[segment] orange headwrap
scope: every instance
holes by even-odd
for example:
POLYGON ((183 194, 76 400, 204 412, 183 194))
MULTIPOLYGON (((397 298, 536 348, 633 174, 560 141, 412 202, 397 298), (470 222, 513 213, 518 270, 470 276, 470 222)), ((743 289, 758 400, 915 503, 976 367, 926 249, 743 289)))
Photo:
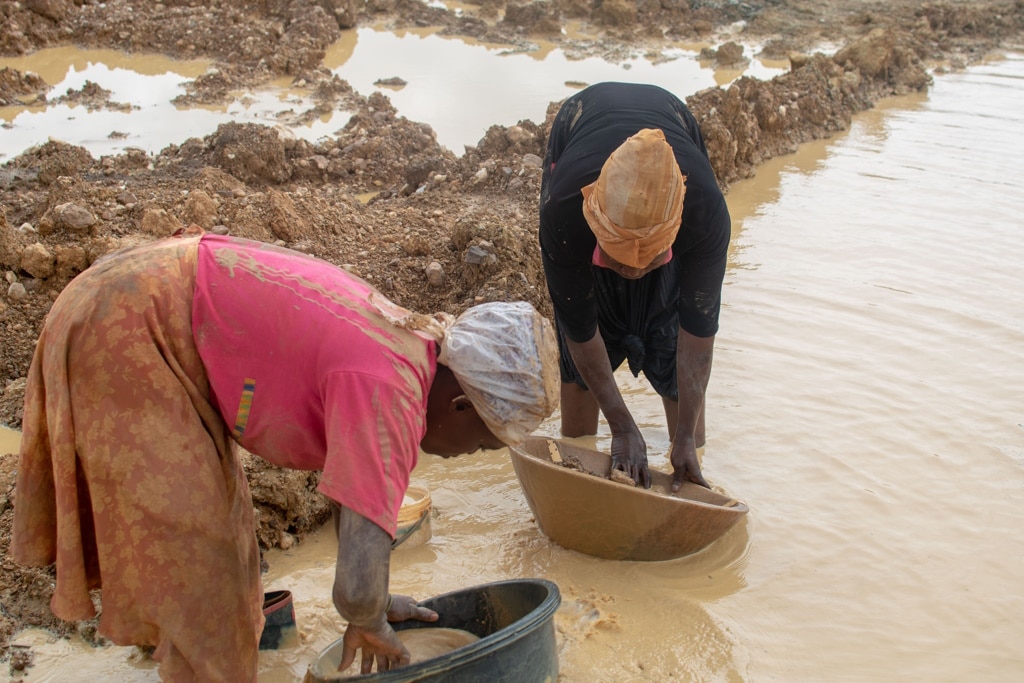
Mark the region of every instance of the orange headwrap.
POLYGON ((583 213, 602 250, 618 262, 634 268, 646 268, 657 255, 667 251, 674 241, 681 223, 685 186, 685 179, 678 166, 672 149, 660 129, 643 129, 623 142, 607 159, 597 180, 583 188, 583 213))

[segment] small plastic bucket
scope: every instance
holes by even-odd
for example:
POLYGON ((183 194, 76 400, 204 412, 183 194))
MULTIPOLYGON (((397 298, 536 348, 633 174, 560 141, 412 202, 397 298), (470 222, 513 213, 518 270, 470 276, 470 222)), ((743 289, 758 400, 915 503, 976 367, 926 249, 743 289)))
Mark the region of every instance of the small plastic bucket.
POLYGON ((263 611, 265 618, 265 625, 259 643, 259 650, 275 650, 296 646, 299 641, 292 593, 287 590, 277 590, 264 593, 263 611))
POLYGON ((559 666, 553 617, 561 602, 557 584, 543 579, 516 579, 485 584, 423 600, 418 603, 439 613, 438 622, 407 621, 391 623, 395 630, 439 627, 460 629, 477 635, 480 639, 444 655, 389 671, 345 677, 336 672, 343 650, 343 639, 339 639, 327 647, 309 667, 303 683, 325 683, 339 681, 390 683, 554 683, 558 677, 559 666))
POLYGON ((397 528, 395 540, 392 545, 392 549, 400 547, 414 547, 426 543, 432 537, 431 520, 432 501, 428 489, 421 485, 411 484, 407 489, 405 496, 407 502, 402 505, 397 516, 397 528))

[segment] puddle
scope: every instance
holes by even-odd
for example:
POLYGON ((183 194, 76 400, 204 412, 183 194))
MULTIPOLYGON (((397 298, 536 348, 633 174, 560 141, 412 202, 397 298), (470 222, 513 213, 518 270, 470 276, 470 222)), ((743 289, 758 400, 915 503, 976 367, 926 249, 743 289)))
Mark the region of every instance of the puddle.
MULTIPOLYGON (((365 97, 378 90, 388 96, 402 117, 432 126, 440 143, 458 154, 478 143, 492 124, 510 126, 524 119, 543 122, 548 104, 570 95, 585 84, 611 80, 655 83, 685 97, 701 89, 729 83, 743 74, 767 80, 783 72, 789 65, 752 59, 746 70, 714 70, 698 60, 699 46, 669 47, 655 60, 640 54, 613 63, 597 57, 573 60, 562 50, 543 42, 533 52, 513 52, 506 46, 489 45, 462 37, 440 36, 434 28, 398 32, 361 28, 348 31, 328 50, 323 64, 365 97), (398 77, 406 84, 397 88, 377 82, 398 77)), ((331 136, 348 122, 349 114, 341 110, 298 125, 292 119, 315 106, 308 93, 282 80, 259 90, 234 93, 235 100, 225 106, 178 107, 171 101, 185 92, 184 85, 207 70, 209 61, 180 62, 156 55, 127 55, 108 50, 53 48, 25 57, 0 59, 0 65, 38 74, 52 86, 46 97, 51 101, 90 82, 110 91, 110 102, 129 107, 130 111, 90 110, 82 105, 0 106, 0 163, 52 138, 87 148, 94 157, 121 153, 131 147, 154 153, 192 137, 205 137, 223 123, 234 121, 286 126, 296 138, 312 141, 331 136)))
MULTIPOLYGON (((192 137, 202 137, 214 131, 220 124, 233 121, 276 124, 291 112, 307 110, 310 106, 298 93, 279 86, 255 92, 239 93, 234 101, 223 106, 178 107, 173 99, 185 93, 184 85, 207 70, 209 63, 204 61, 181 62, 154 55, 126 55, 108 50, 84 50, 77 48, 54 48, 16 59, 0 59, 0 65, 38 74, 54 86, 46 94, 47 100, 55 100, 70 91, 80 91, 89 82, 109 91, 110 108, 91 109, 81 104, 56 104, 0 107, 0 163, 52 138, 84 147, 95 157, 120 153, 132 147, 154 154, 171 144, 179 144, 192 137)), ((302 127, 303 136, 315 139, 327 135, 348 120, 340 114, 330 123, 319 121, 302 127)))

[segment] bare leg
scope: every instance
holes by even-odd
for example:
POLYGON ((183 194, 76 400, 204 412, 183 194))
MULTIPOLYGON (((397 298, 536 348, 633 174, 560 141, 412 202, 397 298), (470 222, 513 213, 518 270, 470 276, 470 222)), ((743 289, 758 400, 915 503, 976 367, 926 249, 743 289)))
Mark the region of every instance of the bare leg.
MULTIPOLYGON (((678 422, 678 401, 662 397, 670 441, 674 440, 678 422)), ((697 419, 694 432, 695 444, 696 449, 704 446, 706 441, 705 420, 705 409, 706 403, 702 403, 701 409, 697 419)))
POLYGON ((662 398, 666 419, 666 421, 670 442, 674 440, 678 422, 678 401, 663 397, 662 398))
POLYGON ((700 448, 704 446, 706 440, 705 421, 706 399, 702 404, 695 429, 695 447, 700 448))
POLYGON ((562 382, 561 387, 561 416, 562 434, 569 438, 596 434, 599 414, 599 406, 591 392, 572 382, 562 382))

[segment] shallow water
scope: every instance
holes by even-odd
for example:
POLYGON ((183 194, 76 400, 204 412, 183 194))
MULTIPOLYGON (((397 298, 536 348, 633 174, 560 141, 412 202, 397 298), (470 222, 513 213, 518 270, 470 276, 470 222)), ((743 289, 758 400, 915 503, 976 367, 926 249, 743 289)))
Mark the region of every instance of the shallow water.
MULTIPOLYGON (((708 443, 703 454, 704 472, 713 485, 750 505, 750 515, 706 551, 680 560, 650 564, 597 560, 552 545, 534 524, 505 452, 478 454, 445 461, 425 455, 413 478, 429 487, 435 511, 430 543, 393 554, 392 590, 424 597, 487 582, 518 577, 543 577, 558 583, 564 601, 556 616, 562 681, 1017 681, 1024 668, 1024 415, 1024 305, 1018 265, 1024 261, 1022 221, 1024 163, 1019 133, 1024 123, 1024 56, 1018 55, 938 78, 928 94, 892 99, 857 117, 850 132, 770 162, 727 194, 734 221, 734 237, 708 405, 708 443)), ((343 632, 329 599, 335 542, 321 532, 287 552, 270 552, 266 587, 292 589, 303 643, 294 650, 262 653, 260 681, 265 683, 301 680, 307 662, 343 632)), ((123 681, 157 681, 156 672, 128 662, 129 648, 117 648, 58 659, 70 646, 38 647, 32 681, 72 680, 93 668, 123 681)), ((638 380, 619 374, 649 445, 652 465, 666 469, 668 441, 659 400, 638 380)), ((588 443, 608 447, 606 430, 588 443)), ((556 418, 540 430, 556 437, 556 418)))
MULTIPOLYGON (((440 144, 461 155, 467 146, 477 145, 492 124, 511 126, 526 118, 542 124, 548 104, 576 92, 575 84, 612 80, 656 83, 684 97, 700 89, 726 84, 744 75, 768 80, 788 68, 788 63, 754 58, 742 69, 715 69, 697 60, 701 45, 670 46, 656 61, 642 54, 628 54, 612 62, 598 57, 571 59, 561 50, 543 44, 531 52, 510 52, 506 46, 484 44, 460 37, 444 37, 431 28, 392 32, 367 27, 348 31, 325 55, 324 65, 366 97, 377 90, 386 94, 403 117, 432 126, 440 144), (375 85, 378 79, 401 78, 408 84, 398 88, 375 85)), ((153 154, 172 144, 213 133, 219 125, 231 121, 277 125, 299 138, 314 141, 342 130, 350 114, 339 110, 308 123, 295 124, 295 116, 313 107, 309 91, 282 79, 259 89, 234 92, 232 101, 224 105, 187 107, 174 105, 171 100, 185 93, 184 85, 203 73, 211 64, 203 60, 180 62, 158 55, 127 55, 111 51, 62 47, 43 50, 25 57, 0 59, 0 65, 38 74, 53 87, 46 97, 52 101, 72 90, 80 91, 88 80, 110 91, 110 102, 130 106, 130 110, 89 109, 76 103, 0 107, 0 163, 47 141, 51 136, 86 148, 96 157, 137 148, 153 154)))

